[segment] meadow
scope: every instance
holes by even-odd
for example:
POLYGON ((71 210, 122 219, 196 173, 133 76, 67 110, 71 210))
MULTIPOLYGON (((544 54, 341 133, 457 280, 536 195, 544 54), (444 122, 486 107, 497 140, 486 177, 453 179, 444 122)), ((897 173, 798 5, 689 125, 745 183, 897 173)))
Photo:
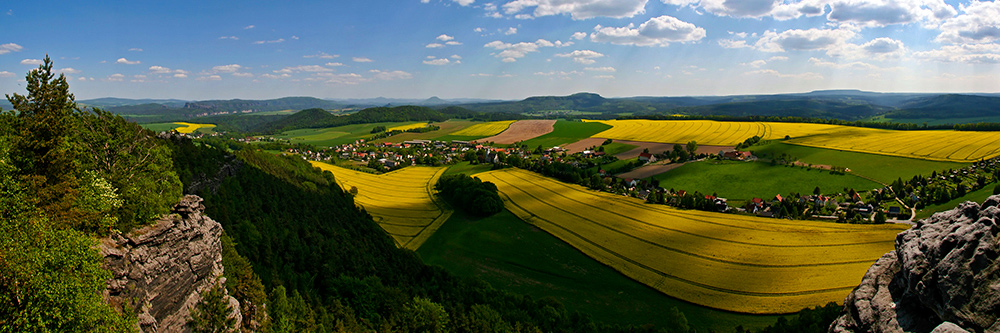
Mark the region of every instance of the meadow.
POLYGON ((696 120, 656 121, 650 120, 610 120, 606 121, 592 121, 614 126, 610 129, 597 134, 593 137, 650 142, 681 143, 695 141, 702 145, 732 146, 754 136, 759 136, 765 140, 789 138, 786 143, 813 147, 950 162, 971 162, 1000 155, 1000 132, 980 132, 941 130, 899 131, 834 125, 801 123, 735 122, 696 120))
POLYGON ((916 175, 929 175, 935 171, 940 172, 944 170, 961 168, 968 165, 965 163, 938 161, 845 151, 810 147, 784 143, 779 141, 772 142, 754 146, 749 148, 756 156, 769 158, 786 154, 804 163, 818 165, 826 165, 850 168, 852 174, 864 176, 888 184, 900 177, 906 181, 916 175))
POLYGON ((786 196, 793 191, 805 195, 812 194, 816 186, 827 192, 841 192, 843 188, 853 188, 859 191, 880 188, 880 184, 851 174, 837 175, 825 170, 811 169, 796 166, 772 165, 762 162, 722 161, 710 160, 687 164, 651 178, 660 180, 660 186, 666 188, 682 189, 691 192, 698 191, 706 195, 716 193, 720 196, 733 200, 749 200, 755 197, 769 199, 778 194, 786 196))
POLYGON ((326 171, 332 172, 340 186, 346 191, 352 191, 356 187, 355 202, 366 210, 374 219, 396 242, 398 246, 412 250, 419 248, 451 215, 453 211, 443 209, 433 194, 433 186, 447 168, 441 167, 409 167, 379 175, 366 173, 344 168, 321 162, 311 161, 312 165, 326 171))
POLYGON ((343 126, 324 128, 318 128, 300 129, 283 132, 275 136, 278 138, 289 139, 293 143, 311 144, 319 147, 330 146, 352 143, 360 139, 367 139, 374 135, 370 131, 377 126, 384 126, 387 128, 402 126, 412 125, 416 122, 392 122, 388 123, 378 123, 347 125, 343 126))
POLYGON ((529 147, 534 148, 538 146, 545 148, 550 148, 556 146, 561 146, 579 141, 611 128, 611 126, 595 122, 587 122, 558 120, 553 126, 553 131, 547 134, 528 140, 521 142, 529 147))
POLYGON ((697 211, 680 210, 660 205, 646 205, 639 200, 588 190, 580 186, 567 184, 518 169, 505 169, 477 174, 482 180, 496 183, 507 202, 507 209, 520 218, 561 239, 591 257, 638 281, 671 296, 700 305, 728 311, 758 314, 778 314, 795 312, 806 307, 841 301, 855 286, 872 262, 893 248, 895 235, 907 227, 900 225, 869 226, 772 219, 697 211))

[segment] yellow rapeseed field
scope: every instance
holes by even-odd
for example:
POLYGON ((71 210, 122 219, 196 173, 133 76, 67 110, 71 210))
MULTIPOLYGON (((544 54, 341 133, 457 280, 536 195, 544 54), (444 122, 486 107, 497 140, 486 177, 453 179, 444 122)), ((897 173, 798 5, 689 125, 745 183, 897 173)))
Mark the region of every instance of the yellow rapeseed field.
POLYGON ((506 130, 515 120, 509 121, 499 121, 476 124, 461 130, 451 133, 451 135, 462 136, 478 136, 487 137, 496 135, 506 130))
POLYGON ((883 254, 893 250, 895 235, 907 227, 900 225, 864 226, 805 221, 795 221, 676 209, 661 205, 648 205, 639 200, 589 190, 581 186, 567 184, 520 169, 506 169, 476 174, 481 180, 496 183, 506 202, 506 208, 522 219, 560 238, 586 254, 634 279, 674 297, 705 306, 731 311, 762 314, 791 313, 806 307, 841 301, 855 287, 870 265, 883 254))
POLYGON ((366 210, 384 230, 391 235, 400 247, 416 250, 450 217, 452 211, 442 209, 433 196, 433 186, 447 168, 441 167, 408 167, 380 175, 366 173, 339 167, 322 162, 310 161, 314 166, 333 173, 337 181, 345 191, 349 191, 352 187, 356 187, 358 191, 354 201, 366 210))
POLYGON ((694 141, 702 145, 733 146, 755 135, 767 139, 783 139, 789 137, 788 143, 822 148, 942 161, 970 162, 1000 156, 1000 132, 978 132, 943 130, 902 131, 820 124, 759 122, 733 122, 702 120, 609 120, 599 122, 614 126, 592 137, 637 141, 672 143, 683 143, 694 141))
POLYGON ((212 128, 217 126, 213 124, 200 124, 194 123, 178 122, 174 122, 174 124, 181 125, 184 127, 179 127, 175 129, 178 132, 187 134, 192 133, 200 128, 212 128))
POLYGON ((386 129, 386 132, 390 132, 394 130, 406 131, 406 130, 418 128, 422 128, 427 126, 427 123, 421 122, 420 123, 416 123, 412 124, 397 126, 389 128, 386 129))

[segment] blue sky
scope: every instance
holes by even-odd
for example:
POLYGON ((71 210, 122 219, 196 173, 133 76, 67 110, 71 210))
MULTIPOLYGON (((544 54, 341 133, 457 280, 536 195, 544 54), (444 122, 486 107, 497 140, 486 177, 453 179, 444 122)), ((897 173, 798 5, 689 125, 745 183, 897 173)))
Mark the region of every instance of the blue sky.
POLYGON ((397 0, 308 1, 41 1, 0 2, 0 93, 24 92, 24 75, 47 54, 68 78, 78 99, 102 97, 204 99, 261 99, 291 96, 330 98, 392 97, 397 98, 486 98, 519 99, 531 96, 595 92, 607 97, 713 95, 801 92, 824 89, 857 89, 885 92, 1000 92, 1000 4, 994 1, 888 0, 397 0))

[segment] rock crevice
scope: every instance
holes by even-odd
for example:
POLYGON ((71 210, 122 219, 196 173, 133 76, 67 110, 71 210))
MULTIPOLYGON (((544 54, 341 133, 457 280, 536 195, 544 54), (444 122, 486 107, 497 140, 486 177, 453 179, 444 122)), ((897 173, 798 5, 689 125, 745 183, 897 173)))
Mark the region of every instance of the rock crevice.
MULTIPOLYGON (((151 225, 123 235, 119 234, 103 239, 100 244, 100 251, 104 258, 104 264, 113 274, 104 293, 105 300, 119 310, 136 313, 141 332, 186 332, 191 330, 187 325, 191 318, 190 311, 202 298, 202 293, 216 286, 224 287, 221 240, 222 227, 219 223, 204 215, 204 207, 199 196, 187 195, 173 209, 172 213, 161 218, 151 225)), ((238 301, 226 293, 225 297, 232 310, 230 317, 235 318, 237 325, 242 321, 238 301)))
POLYGON ((982 205, 967 201, 951 211, 942 212, 919 222, 912 228, 897 235, 895 243, 896 250, 881 257, 866 273, 861 283, 845 300, 845 307, 840 316, 830 327, 829 332, 1000 332, 1000 263, 997 259, 1000 254, 1000 195, 989 197, 982 205))

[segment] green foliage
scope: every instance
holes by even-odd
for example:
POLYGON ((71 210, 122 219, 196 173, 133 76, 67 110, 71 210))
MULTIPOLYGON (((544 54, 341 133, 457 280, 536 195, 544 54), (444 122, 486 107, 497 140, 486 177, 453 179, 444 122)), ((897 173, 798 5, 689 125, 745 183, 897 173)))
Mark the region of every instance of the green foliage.
POLYGON ((226 286, 228 293, 239 301, 243 320, 242 327, 252 328, 256 325, 266 325, 267 318, 264 308, 267 298, 265 290, 259 278, 254 272, 252 266, 249 261, 238 253, 232 239, 224 232, 221 238, 222 252, 222 263, 225 268, 223 276, 227 279, 226 286))
POLYGON ((369 132, 373 134, 376 133, 385 132, 387 127, 380 125, 379 126, 372 127, 374 128, 369 132))
POLYGON ((92 223, 80 225, 85 230, 101 230, 106 231, 117 226, 119 217, 113 214, 122 207, 123 201, 113 185, 105 179, 98 176, 96 172, 87 169, 81 179, 80 195, 77 201, 77 206, 82 212, 92 214, 91 218, 86 220, 92 223))
POLYGON ((449 315, 442 305, 433 302, 427 298, 418 297, 414 297, 412 303, 405 307, 402 317, 403 330, 411 332, 420 332, 439 333, 450 332, 449 328, 450 320, 449 315))
MULTIPOLYGON (((776 324, 757 331, 759 333, 822 333, 826 332, 830 324, 839 316, 842 307, 832 302, 825 305, 801 310, 796 316, 789 320, 784 317, 779 318, 776 324)), ((741 330, 741 328, 737 328, 737 333, 749 332, 749 330, 741 330)))
POLYGON ((99 109, 89 112, 81 112, 76 116, 80 130, 75 133, 73 139, 79 152, 77 154, 81 168, 95 172, 94 176, 105 180, 111 184, 123 202, 114 214, 117 219, 116 229, 126 231, 148 223, 157 217, 168 212, 174 203, 182 196, 182 185, 178 176, 174 170, 170 149, 152 135, 153 133, 121 117, 99 109))
POLYGON ((497 187, 493 184, 489 182, 483 182, 477 177, 470 177, 464 174, 441 176, 435 186, 436 190, 455 207, 475 216, 488 216, 500 212, 503 208, 503 202, 498 193, 497 187))
POLYGON ((236 323, 235 318, 230 318, 229 315, 233 310, 230 306, 220 286, 215 286, 202 294, 202 300, 196 304, 195 308, 191 309, 191 320, 188 325, 193 332, 202 333, 211 333, 234 332, 236 323))

